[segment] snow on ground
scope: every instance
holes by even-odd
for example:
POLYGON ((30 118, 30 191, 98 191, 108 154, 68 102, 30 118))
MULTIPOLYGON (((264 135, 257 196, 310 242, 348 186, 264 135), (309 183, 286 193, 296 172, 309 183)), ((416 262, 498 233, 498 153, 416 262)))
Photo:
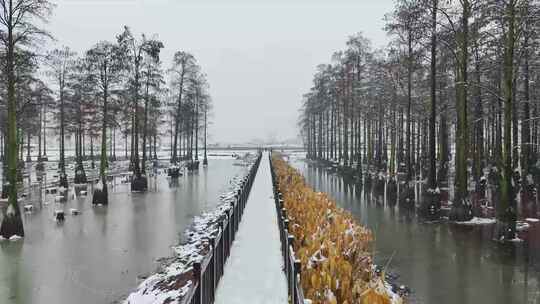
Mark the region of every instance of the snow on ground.
POLYGON ((525 221, 533 223, 536 223, 540 221, 540 219, 534 218, 526 218, 525 221))
POLYGON ((216 304, 228 304, 253 303, 264 304, 287 303, 288 298, 286 277, 282 270, 283 266, 277 218, 273 197, 271 176, 267 152, 262 155, 260 167, 252 188, 241 223, 231 250, 231 254, 225 266, 224 275, 219 284, 216 294, 216 304))
MULTIPOLYGON (((191 280, 193 278, 192 265, 196 262, 200 262, 209 250, 209 238, 218 234, 220 222, 230 208, 230 204, 241 185, 242 180, 249 170, 246 168, 243 173, 233 179, 231 183, 230 190, 220 196, 221 203, 212 211, 204 213, 202 215, 195 217, 192 225, 185 233, 185 241, 180 245, 173 247, 174 257, 165 259, 162 269, 157 273, 152 275, 146 279, 138 286, 137 290, 131 293, 124 302, 124 304, 144 304, 179 303, 189 290, 193 284, 191 280)), ((249 162, 253 164, 255 157, 249 162)))
POLYGON ((14 235, 12 236, 8 239, 7 239, 2 236, 0 236, 0 241, 4 241, 8 240, 13 242, 18 241, 22 239, 22 237, 17 235, 14 235))
POLYGON ((526 222, 522 221, 517 221, 516 224, 516 231, 521 232, 526 231, 530 228, 530 224, 526 222))
POLYGON ((495 218, 485 218, 473 217, 470 221, 456 222, 455 223, 455 224, 466 225, 488 225, 497 223, 495 218))

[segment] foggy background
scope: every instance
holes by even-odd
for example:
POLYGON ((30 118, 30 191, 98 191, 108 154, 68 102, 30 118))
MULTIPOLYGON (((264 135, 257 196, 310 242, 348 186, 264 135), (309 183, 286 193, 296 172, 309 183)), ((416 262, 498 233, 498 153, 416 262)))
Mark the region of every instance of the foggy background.
POLYGON ((243 143, 262 140, 266 141, 283 140, 300 142, 296 125, 302 95, 310 88, 316 65, 329 62, 333 51, 344 48, 347 37, 352 34, 361 31, 372 41, 374 47, 384 46, 388 40, 383 28, 383 16, 392 10, 393 0, 368 1, 364 0, 310 0, 236 0, 232 1, 202 0, 59 0, 47 27, 57 40, 46 47, 66 45, 80 54, 100 40, 114 41, 125 25, 129 26, 138 37, 142 32, 150 36, 156 33, 165 45, 161 56, 164 69, 169 69, 174 52, 180 50, 191 52, 207 74, 214 106, 209 135, 211 143, 243 143))

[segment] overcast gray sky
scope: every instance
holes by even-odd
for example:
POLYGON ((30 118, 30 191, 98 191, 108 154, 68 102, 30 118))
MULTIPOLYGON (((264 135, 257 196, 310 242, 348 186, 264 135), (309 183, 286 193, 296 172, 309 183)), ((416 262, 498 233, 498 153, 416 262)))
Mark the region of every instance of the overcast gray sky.
POLYGON ((214 103, 213 124, 210 131, 212 141, 235 143, 272 137, 280 139, 296 138, 298 132, 296 123, 302 95, 309 89, 316 65, 329 62, 332 52, 343 48, 348 35, 361 31, 373 41, 374 46, 383 46, 388 39, 382 28, 384 14, 392 10, 393 0, 368 1, 364 0, 232 0, 56 0, 57 6, 48 27, 56 38, 59 45, 66 45, 78 52, 83 52, 99 40, 113 40, 126 24, 136 33, 157 34, 165 45, 162 56, 166 68, 170 66, 171 59, 175 51, 182 50, 193 53, 208 76, 214 103))

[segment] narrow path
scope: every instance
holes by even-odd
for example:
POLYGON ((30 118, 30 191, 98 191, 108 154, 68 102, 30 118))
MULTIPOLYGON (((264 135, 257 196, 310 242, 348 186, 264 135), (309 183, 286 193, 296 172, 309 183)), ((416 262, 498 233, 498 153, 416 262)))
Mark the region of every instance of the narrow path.
POLYGON ((216 304, 232 304, 249 303, 268 304, 287 303, 287 285, 285 276, 282 270, 283 264, 280 249, 280 240, 276 212, 273 197, 272 185, 268 152, 262 154, 261 163, 252 188, 237 235, 232 247, 230 256, 225 266, 224 275, 219 284, 216 294, 216 304))

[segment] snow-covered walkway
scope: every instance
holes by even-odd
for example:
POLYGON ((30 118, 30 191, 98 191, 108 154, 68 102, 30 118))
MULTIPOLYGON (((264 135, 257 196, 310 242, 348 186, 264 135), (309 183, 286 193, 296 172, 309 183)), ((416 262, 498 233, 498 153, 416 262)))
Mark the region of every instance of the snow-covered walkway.
POLYGON ((285 275, 282 270, 282 257, 276 211, 274 204, 269 159, 266 151, 262 156, 261 163, 253 184, 235 240, 232 247, 230 256, 225 266, 224 274, 217 289, 215 304, 230 304, 251 303, 268 304, 287 303, 287 284, 285 275))

